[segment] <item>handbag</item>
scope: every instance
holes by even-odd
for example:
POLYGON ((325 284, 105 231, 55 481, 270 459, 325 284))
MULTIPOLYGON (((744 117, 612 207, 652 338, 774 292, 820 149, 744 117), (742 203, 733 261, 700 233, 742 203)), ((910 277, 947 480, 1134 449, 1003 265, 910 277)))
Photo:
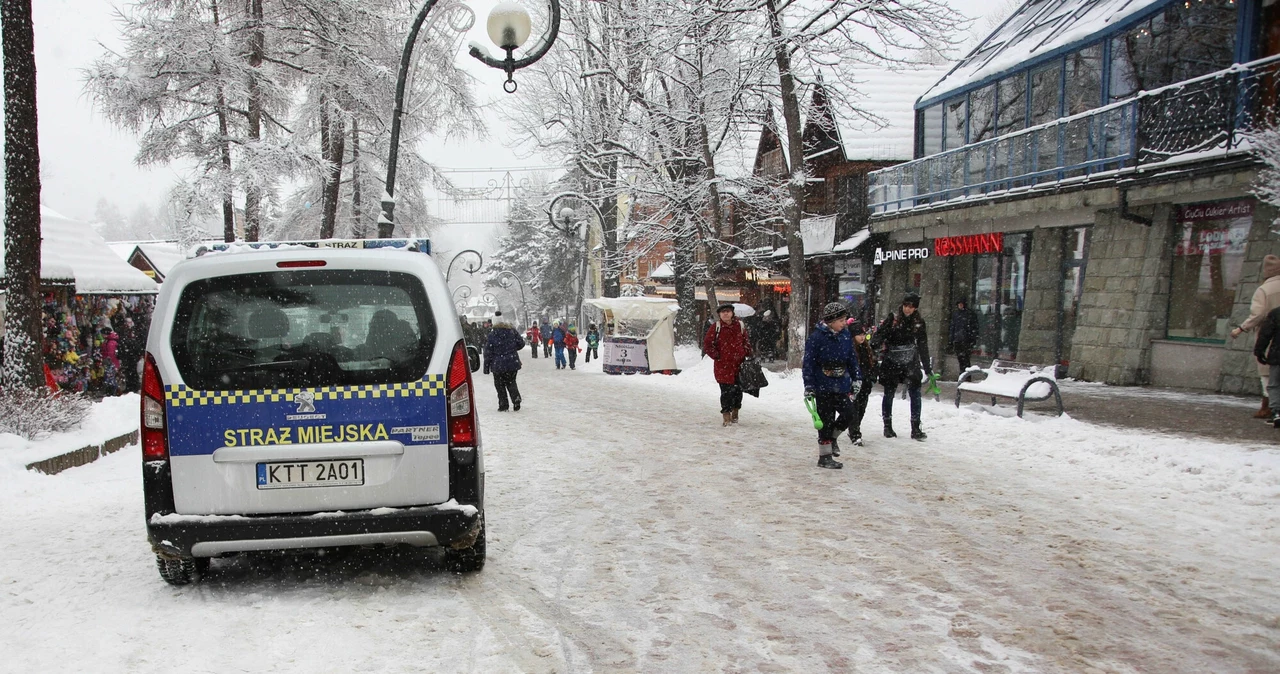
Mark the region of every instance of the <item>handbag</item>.
POLYGON ((746 393, 755 397, 759 397, 760 389, 768 386, 768 382, 759 363, 752 357, 748 357, 740 366, 737 379, 739 387, 746 393))
POLYGON ((915 344, 913 344, 904 346, 890 347, 885 351, 885 359, 895 367, 906 371, 915 366, 918 360, 915 344))

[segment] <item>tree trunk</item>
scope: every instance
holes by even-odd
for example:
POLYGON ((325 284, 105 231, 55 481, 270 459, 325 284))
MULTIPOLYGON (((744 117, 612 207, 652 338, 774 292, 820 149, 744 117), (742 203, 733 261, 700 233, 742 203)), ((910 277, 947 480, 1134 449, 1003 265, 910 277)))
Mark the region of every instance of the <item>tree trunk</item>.
POLYGON ((321 131, 322 157, 327 165, 322 192, 322 221, 320 229, 320 239, 333 238, 335 233, 338 201, 340 196, 340 184, 345 153, 345 128, 341 118, 329 114, 327 101, 322 100, 321 117, 321 131))
MULTIPOLYGON (((232 161, 228 122, 228 108, 224 88, 220 85, 218 89, 217 112, 217 117, 219 128, 219 149, 223 171, 222 198, 222 205, 224 229, 224 242, 230 243, 236 241, 234 202, 232 176, 232 161)), ((220 14, 217 0, 211 0, 210 4, 214 26, 220 31, 220 14)))
POLYGON ((784 38, 777 0, 765 0, 776 62, 779 74, 780 90, 786 131, 788 154, 788 189, 789 197, 784 205, 785 239, 789 250, 788 261, 791 289, 788 313, 788 341, 787 360, 789 369, 801 367, 808 326, 808 288, 800 223, 804 201, 805 176, 799 99, 792 72, 788 41, 784 38))
POLYGON ((618 252, 618 199, 615 191, 617 178, 617 159, 611 159, 606 166, 610 182, 604 186, 608 195, 603 201, 601 208, 604 219, 602 223, 602 242, 604 250, 604 264, 602 264, 602 286, 601 293, 603 297, 615 298, 620 296, 620 270, 617 266, 618 252))
MULTIPOLYGON (((265 54, 265 37, 263 29, 263 7, 262 0, 246 0, 250 19, 250 33, 248 55, 248 64, 254 69, 260 68, 265 54)), ((261 227, 261 207, 262 193, 257 181, 257 177, 251 169, 246 186, 245 215, 245 239, 250 242, 258 241, 261 227)), ((261 138, 262 106, 262 94, 258 76, 251 73, 248 85, 248 138, 253 152, 261 138)))
POLYGON ((690 226, 691 215, 685 205, 681 205, 673 216, 678 219, 673 240, 674 253, 672 263, 676 296, 679 307, 676 317, 676 332, 677 342, 681 344, 692 344, 697 342, 701 335, 696 309, 696 281, 693 275, 696 245, 690 226))
POLYGON ((36 71, 31 0, 4 0, 0 6, 0 22, 3 32, 3 63, 5 135, 5 266, 7 278, 7 303, 3 363, 0 373, 0 387, 9 391, 24 389, 36 392, 44 387, 42 364, 42 295, 40 289, 41 236, 39 154, 36 97, 36 71))
POLYGON ((361 159, 358 118, 353 118, 351 134, 352 160, 352 217, 351 230, 353 238, 362 239, 367 237, 364 223, 362 219, 361 159))

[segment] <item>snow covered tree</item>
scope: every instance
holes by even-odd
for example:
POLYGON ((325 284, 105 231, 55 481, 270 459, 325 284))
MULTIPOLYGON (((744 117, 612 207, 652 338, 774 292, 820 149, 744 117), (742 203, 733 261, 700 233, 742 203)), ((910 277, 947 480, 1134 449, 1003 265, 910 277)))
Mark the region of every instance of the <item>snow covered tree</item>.
POLYGON ((505 233, 499 244, 499 252, 486 259, 486 268, 491 280, 487 285, 496 286, 497 274, 508 270, 524 281, 527 293, 528 311, 532 314, 548 314, 557 316, 574 310, 580 303, 581 297, 576 291, 580 282, 581 264, 585 254, 581 237, 568 235, 550 224, 541 206, 549 201, 549 190, 536 188, 514 202, 505 224, 505 233))
MULTIPOLYGON (((824 2, 763 0, 756 6, 767 29, 769 51, 777 71, 777 94, 783 114, 789 195, 783 205, 792 298, 805 298, 808 291, 800 224, 808 178, 804 161, 802 103, 802 86, 822 72, 837 85, 828 90, 835 93, 833 105, 846 115, 869 117, 859 106, 849 69, 869 63, 888 65, 918 60, 922 54, 948 50, 966 21, 940 0, 831 0, 824 2)), ((801 366, 808 322, 806 302, 792 301, 788 313, 789 347, 787 357, 789 368, 801 366)))
MULTIPOLYGON (((1257 154, 1264 164, 1254 188, 1255 194, 1263 201, 1280 211, 1280 126, 1271 126, 1253 136, 1254 147, 1257 154)), ((1273 225, 1273 232, 1280 234, 1280 218, 1273 225)))
POLYGON ((39 391, 45 386, 41 362, 42 346, 41 239, 39 153, 36 99, 36 70, 31 0, 3 0, 0 4, 0 26, 3 32, 3 57, 5 152, 5 249, 6 303, 3 362, 0 368, 0 387, 7 391, 39 391))

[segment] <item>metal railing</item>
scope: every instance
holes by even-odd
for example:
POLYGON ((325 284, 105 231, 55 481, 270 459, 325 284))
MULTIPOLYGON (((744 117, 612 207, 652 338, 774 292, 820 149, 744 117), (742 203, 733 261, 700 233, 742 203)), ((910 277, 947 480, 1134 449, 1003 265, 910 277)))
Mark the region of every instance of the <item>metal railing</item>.
POLYGON ((1137 97, 1023 130, 870 173, 868 177, 869 206, 873 216, 940 203, 1093 178, 1164 162, 1176 162, 1247 151, 1247 134, 1276 123, 1280 92, 1280 56, 1273 56, 1139 94, 1137 97))

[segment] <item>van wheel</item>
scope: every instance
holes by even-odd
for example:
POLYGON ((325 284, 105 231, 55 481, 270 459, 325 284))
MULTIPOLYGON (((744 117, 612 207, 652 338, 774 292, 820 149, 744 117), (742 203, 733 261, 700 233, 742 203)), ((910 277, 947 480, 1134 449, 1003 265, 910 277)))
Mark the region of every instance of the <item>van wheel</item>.
POLYGON ((470 547, 459 549, 446 549, 444 556, 444 565, 447 570, 457 573, 469 573, 479 571, 483 568, 486 556, 485 524, 482 518, 478 535, 470 547))
POLYGON ((187 585, 199 581, 209 567, 209 558, 170 558, 157 555, 156 560, 158 569, 161 576, 167 583, 177 586, 187 585))

